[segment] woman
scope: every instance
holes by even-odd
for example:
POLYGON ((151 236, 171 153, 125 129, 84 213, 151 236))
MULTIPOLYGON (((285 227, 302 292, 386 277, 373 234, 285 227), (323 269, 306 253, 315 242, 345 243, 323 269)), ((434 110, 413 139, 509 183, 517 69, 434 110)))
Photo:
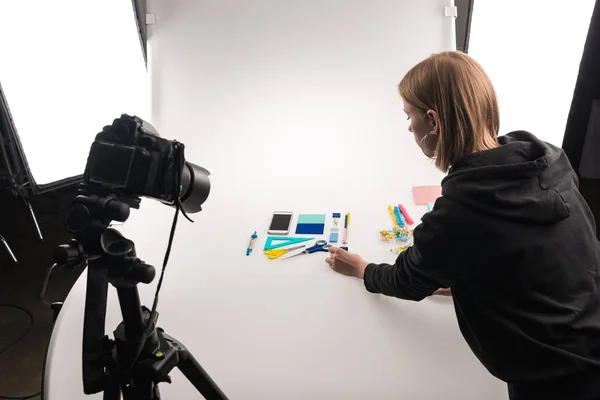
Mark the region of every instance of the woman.
POLYGON ((442 180, 442 195, 414 231, 414 245, 399 255, 394 265, 369 263, 357 255, 333 247, 327 262, 334 271, 363 279, 369 292, 418 301, 444 288, 450 287, 461 332, 476 356, 493 375, 509 384, 510 399, 554 399, 583 400, 600 399, 600 246, 595 234, 594 217, 578 190, 578 180, 564 152, 522 130, 499 137, 499 112, 494 88, 481 66, 469 56, 459 52, 446 52, 431 56, 411 69, 398 86, 415 140, 427 156, 435 159, 436 167, 449 174, 442 180))

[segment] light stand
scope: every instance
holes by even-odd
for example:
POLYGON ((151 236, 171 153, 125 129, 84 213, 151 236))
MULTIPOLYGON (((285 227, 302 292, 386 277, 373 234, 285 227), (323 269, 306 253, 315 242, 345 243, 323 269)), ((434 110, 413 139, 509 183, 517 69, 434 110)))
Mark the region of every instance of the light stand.
MULTIPOLYGON (((26 170, 26 162, 17 136, 9 122, 11 118, 2 89, 0 86, 0 157, 3 162, 2 169, 4 170, 0 174, 0 180, 10 193, 16 198, 20 199, 28 210, 39 240, 43 242, 43 237, 33 209, 30 202, 27 187, 32 186, 26 170)), ((12 259, 16 264, 17 260, 12 252, 7 242, 3 240, 4 247, 10 254, 12 259)))

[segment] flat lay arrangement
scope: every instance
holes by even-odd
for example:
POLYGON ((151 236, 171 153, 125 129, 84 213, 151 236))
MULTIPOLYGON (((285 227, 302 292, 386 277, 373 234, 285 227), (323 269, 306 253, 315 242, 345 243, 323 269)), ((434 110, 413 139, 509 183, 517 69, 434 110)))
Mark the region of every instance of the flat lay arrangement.
MULTIPOLYGON (((295 214, 291 211, 276 211, 272 215, 263 247, 263 254, 270 260, 283 260, 300 255, 312 254, 316 252, 327 252, 332 245, 348 250, 350 219, 350 213, 333 212, 326 214, 298 214, 294 224, 295 214), (314 241, 312 245, 304 242, 314 241), (289 236, 290 232, 294 232, 294 236, 289 236)), ((379 230, 381 241, 394 245, 389 250, 397 255, 413 244, 413 231, 411 227, 415 223, 405 206, 398 204, 396 205, 388 205, 387 211, 392 219, 392 227, 379 230)), ((439 197, 439 191, 433 187, 422 189, 415 188, 415 202, 420 201, 420 204, 428 204, 428 201, 439 197), (425 194, 421 193, 417 196, 418 191, 425 191, 425 194)), ((251 236, 246 251, 247 256, 251 255, 259 236, 256 230, 251 236)), ((434 204, 430 202, 429 211, 434 204)))

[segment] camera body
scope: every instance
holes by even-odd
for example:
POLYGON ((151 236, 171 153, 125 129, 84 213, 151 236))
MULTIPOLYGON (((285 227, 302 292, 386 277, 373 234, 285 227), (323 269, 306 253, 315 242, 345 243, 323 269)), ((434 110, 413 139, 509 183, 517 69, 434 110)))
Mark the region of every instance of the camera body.
POLYGON ((156 199, 168 205, 174 205, 179 197, 184 211, 191 213, 201 211, 201 205, 207 198, 210 190, 209 173, 206 169, 185 161, 183 144, 161 138, 154 127, 139 117, 122 114, 120 118, 115 119, 111 125, 107 126, 97 135, 91 147, 84 174, 84 180, 88 187, 98 186, 119 194, 132 197, 142 196, 156 199))
POLYGON ((115 190, 126 195, 151 197, 166 202, 173 202, 175 193, 175 179, 176 169, 173 144, 169 141, 160 137, 154 127, 137 117, 124 114, 119 118, 115 119, 111 125, 105 126, 102 132, 98 133, 91 147, 84 175, 85 182, 89 184, 98 184, 108 189, 115 190))

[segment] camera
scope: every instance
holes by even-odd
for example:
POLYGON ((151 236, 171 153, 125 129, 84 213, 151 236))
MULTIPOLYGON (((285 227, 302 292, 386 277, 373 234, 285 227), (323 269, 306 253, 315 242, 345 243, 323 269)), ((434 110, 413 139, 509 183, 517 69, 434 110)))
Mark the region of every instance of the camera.
POLYGON ((206 399, 227 400, 226 396, 185 346, 157 326, 159 293, 170 254, 179 213, 198 213, 210 192, 209 171, 185 160, 183 143, 162 139, 153 126, 138 117, 123 114, 97 134, 90 150, 79 194, 72 202, 65 220, 66 229, 74 235, 69 243, 59 246, 55 252, 55 264, 48 269, 40 297, 43 298, 50 274, 56 265, 75 266, 85 262, 87 266, 87 278, 82 347, 82 367, 83 389, 85 394, 104 392, 104 400, 159 399, 158 383, 171 382, 170 371, 176 366, 206 399), (124 236, 110 224, 114 221, 126 222, 131 208, 139 208, 141 197, 153 198, 176 208, 161 272, 151 309, 142 306, 137 287, 139 283, 152 283, 156 269, 138 258, 134 242, 124 236), (116 289, 123 319, 114 332, 114 340, 104 333, 109 282, 116 289))
POLYGON ((84 179, 88 189, 98 188, 108 190, 121 196, 134 197, 140 196, 152 198, 174 207, 179 200, 184 212, 193 213, 201 211, 201 206, 208 197, 210 190, 209 172, 204 168, 186 161, 184 157, 184 145, 176 141, 171 141, 161 138, 153 126, 139 117, 122 114, 120 118, 115 119, 112 124, 103 128, 102 132, 98 133, 91 147, 84 174, 84 179))

